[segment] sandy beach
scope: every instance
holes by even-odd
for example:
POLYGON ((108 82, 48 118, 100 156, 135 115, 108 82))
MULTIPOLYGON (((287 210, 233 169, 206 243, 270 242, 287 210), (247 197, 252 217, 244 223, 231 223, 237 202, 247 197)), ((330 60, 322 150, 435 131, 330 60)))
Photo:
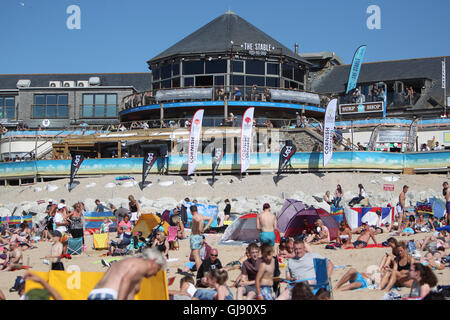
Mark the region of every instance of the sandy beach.
MULTIPOLYGON (((448 180, 445 175, 408 175, 364 173, 331 173, 326 175, 306 174, 285 175, 276 186, 272 175, 252 175, 245 177, 241 181, 235 176, 219 176, 213 187, 208 184, 209 177, 203 176, 193 177, 189 184, 180 176, 163 176, 151 175, 146 179, 153 183, 142 190, 131 182, 127 185, 117 185, 113 175, 93 178, 76 178, 79 183, 70 193, 65 186, 69 179, 64 179, 24 186, 0 187, 0 215, 10 214, 16 206, 16 214, 26 209, 39 213, 32 222, 42 219, 46 204, 37 204, 38 199, 47 201, 50 197, 55 200, 65 199, 69 205, 81 200, 86 204, 88 211, 94 210, 94 200, 98 198, 105 204, 112 203, 117 206, 127 205, 127 196, 133 194, 139 200, 144 211, 160 212, 160 207, 166 204, 166 209, 173 209, 172 202, 179 203, 186 197, 197 200, 201 203, 214 203, 219 205, 219 210, 223 210, 223 200, 229 198, 232 202, 232 212, 240 214, 261 210, 260 203, 269 202, 272 206, 272 212, 278 213, 283 203, 283 199, 292 198, 303 201, 310 205, 319 206, 329 209, 323 202, 317 202, 312 196, 322 196, 327 189, 333 193, 337 183, 342 185, 345 194, 344 204, 357 194, 357 184, 362 182, 373 206, 395 205, 402 186, 406 184, 410 187, 407 196, 407 206, 434 196, 442 198, 441 183, 448 180), (383 191, 383 184, 392 184, 395 188, 394 192, 383 191), (50 191, 49 185, 57 187, 54 191, 50 191)), ((333 286, 351 266, 361 272, 366 272, 372 265, 378 265, 382 257, 391 248, 371 248, 352 250, 339 249, 335 250, 324 249, 325 245, 312 246, 314 251, 330 259, 337 266, 347 266, 335 269, 331 278, 333 286)), ((71 260, 63 260, 66 268, 71 265, 78 265, 82 271, 92 271, 101 272, 107 269, 99 263, 105 251, 93 251, 92 236, 86 236, 87 251, 79 256, 72 256, 71 260)), ((180 240, 180 250, 169 252, 169 258, 175 260, 168 263, 168 277, 176 276, 175 283, 168 289, 178 289, 181 275, 175 273, 178 267, 182 269, 190 254, 189 239, 180 240)), ((222 234, 207 235, 207 242, 219 251, 219 258, 224 265, 243 256, 245 251, 245 246, 217 245, 222 234)), ((50 242, 37 242, 38 248, 24 251, 24 264, 32 266, 31 270, 48 271, 50 266, 43 264, 41 258, 50 253, 50 242)), ((366 289, 346 292, 334 292, 334 299, 380 300, 385 293, 378 290, 366 289)), ((0 272, 0 288, 8 299, 19 299, 18 294, 8 292, 17 276, 25 274, 24 270, 13 272, 0 272)), ((450 272, 448 268, 436 272, 440 284, 450 284, 450 272)), ((228 285, 232 287, 233 281, 239 276, 239 271, 234 270, 229 273, 228 285)), ((396 237, 400 240, 421 239, 427 234, 416 234, 408 237, 396 237)), ((389 234, 376 235, 378 244, 387 239, 389 234)), ((399 294, 408 294, 410 289, 404 287, 399 294)), ((285 276, 285 268, 281 268, 281 277, 285 276)), ((138 182, 141 177, 135 176, 138 182)), ((235 296, 237 290, 232 289, 235 296)))

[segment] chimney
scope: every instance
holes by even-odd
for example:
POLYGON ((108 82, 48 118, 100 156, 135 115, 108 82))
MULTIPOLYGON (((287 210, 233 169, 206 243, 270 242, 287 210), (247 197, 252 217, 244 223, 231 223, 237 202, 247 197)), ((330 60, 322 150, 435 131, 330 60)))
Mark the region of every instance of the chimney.
POLYGON ((298 54, 298 47, 299 47, 298 43, 295 43, 295 47, 294 45, 295 49, 295 54, 298 54))

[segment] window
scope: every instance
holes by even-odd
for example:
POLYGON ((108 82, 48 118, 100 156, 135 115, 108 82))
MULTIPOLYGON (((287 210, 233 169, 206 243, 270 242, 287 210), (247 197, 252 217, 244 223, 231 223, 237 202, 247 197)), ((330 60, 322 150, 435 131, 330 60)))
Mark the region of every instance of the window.
POLYGON ((266 77, 266 86, 269 87, 280 87, 280 82, 279 78, 271 77, 266 77))
POLYGON ((206 61, 205 64, 205 72, 206 74, 213 73, 226 73, 227 71, 227 61, 225 60, 214 60, 210 61, 206 61))
POLYGON ((0 97, 0 119, 15 119, 15 97, 0 97))
POLYGON ((251 86, 255 84, 255 85, 260 86, 264 86, 265 84, 264 77, 248 76, 246 76, 246 86, 251 86))
POLYGON ((244 76, 233 75, 232 78, 232 85, 236 86, 237 85, 244 85, 244 76))
POLYGON ((294 80, 300 82, 304 83, 304 75, 305 75, 304 71, 298 68, 294 68, 294 80))
POLYGON ((152 69, 152 74, 153 80, 159 80, 160 78, 160 69, 155 67, 155 68, 152 69))
POLYGON ((269 63, 267 63, 267 74, 275 75, 279 75, 279 64, 269 63))
POLYGON ((184 87, 193 87, 194 85, 194 77, 188 77, 184 78, 184 87))
POLYGON ((172 81, 172 88, 179 88, 180 86, 180 79, 178 76, 177 78, 173 78, 172 81))
POLYGON ((214 85, 224 85, 224 76, 215 76, 214 79, 214 85))
POLYGON ((46 94, 48 95, 40 94, 36 94, 34 97, 34 103, 32 107, 32 118, 39 118, 43 119, 48 118, 68 118, 69 114, 68 98, 68 94, 46 94))
POLYGON ((117 94, 83 94, 82 118, 113 118, 117 117, 117 94))
POLYGON ((212 86, 213 84, 213 76, 197 76, 195 82, 197 87, 206 86, 212 86))
POLYGON ((293 67, 290 65, 283 64, 282 67, 282 76, 286 78, 293 79, 293 67))
POLYGON ((161 80, 171 78, 171 73, 172 67, 169 63, 169 65, 165 65, 161 67, 161 80))
POLYGON ((171 80, 163 80, 165 81, 161 81, 161 88, 167 88, 165 89, 171 88, 171 80))
POLYGON ((244 71, 244 67, 243 61, 232 61, 232 72, 235 73, 243 73, 244 71))
POLYGON ((246 74, 251 74, 264 75, 265 73, 265 63, 264 61, 252 60, 247 60, 246 63, 246 74))
POLYGON ((188 62, 183 62, 183 73, 184 75, 188 75, 203 74, 204 72, 204 62, 202 61, 186 61, 188 62))
POLYGON ((180 65, 178 62, 177 64, 173 64, 172 67, 172 75, 175 76, 179 75, 180 73, 180 65))

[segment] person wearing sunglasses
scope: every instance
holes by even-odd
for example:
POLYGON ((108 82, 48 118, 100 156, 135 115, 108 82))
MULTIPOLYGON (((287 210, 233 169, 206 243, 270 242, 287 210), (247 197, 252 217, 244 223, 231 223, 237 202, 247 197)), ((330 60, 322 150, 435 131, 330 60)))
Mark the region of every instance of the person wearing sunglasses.
POLYGON ((196 286, 199 287, 207 288, 208 286, 208 273, 212 271, 217 269, 218 270, 223 268, 220 260, 218 257, 218 250, 214 248, 210 251, 210 256, 203 261, 198 270, 196 278, 196 286))

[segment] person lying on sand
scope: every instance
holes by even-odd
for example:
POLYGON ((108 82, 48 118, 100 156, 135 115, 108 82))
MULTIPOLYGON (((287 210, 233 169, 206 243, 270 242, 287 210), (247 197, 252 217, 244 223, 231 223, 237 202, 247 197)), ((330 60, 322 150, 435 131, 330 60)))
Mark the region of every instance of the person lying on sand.
POLYGON ((371 238, 376 246, 377 245, 377 241, 376 241, 374 233, 371 229, 369 225, 367 223, 363 223, 363 228, 364 228, 362 232, 354 243, 352 244, 354 248, 362 248, 367 247, 368 242, 371 238))

